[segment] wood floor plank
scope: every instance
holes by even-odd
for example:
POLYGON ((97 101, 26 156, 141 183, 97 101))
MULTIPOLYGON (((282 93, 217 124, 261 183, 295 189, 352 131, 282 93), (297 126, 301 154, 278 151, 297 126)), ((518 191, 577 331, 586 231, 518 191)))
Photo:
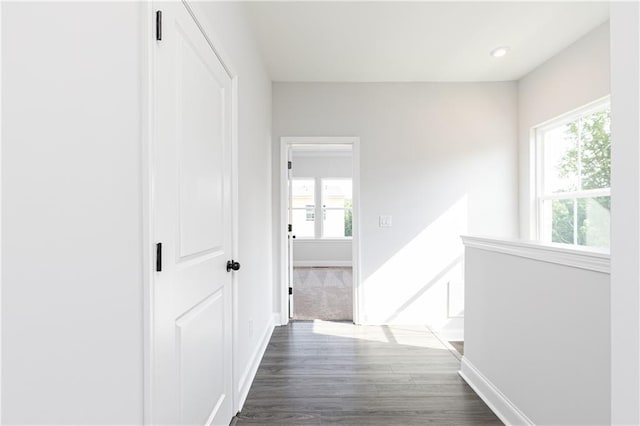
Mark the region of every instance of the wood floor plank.
POLYGON ((243 411, 250 412, 275 411, 282 412, 308 410, 312 412, 331 412, 354 411, 366 412, 375 411, 407 413, 418 410, 422 411, 437 412, 444 411, 448 412, 465 411, 482 409, 483 403, 478 400, 477 396, 471 393, 457 395, 453 397, 447 396, 434 396, 427 398, 420 396, 404 396, 387 395, 383 397, 373 389, 360 396, 315 396, 311 398, 293 396, 288 398, 280 398, 274 397, 270 398, 254 399, 246 402, 243 411))
POLYGON ((459 359, 432 333, 426 327, 388 326, 358 326, 343 322, 305 322, 292 322, 286 327, 276 327, 242 410, 234 420, 235 424, 290 425, 342 424, 361 425, 502 425, 500 421, 486 405, 458 375, 459 359))

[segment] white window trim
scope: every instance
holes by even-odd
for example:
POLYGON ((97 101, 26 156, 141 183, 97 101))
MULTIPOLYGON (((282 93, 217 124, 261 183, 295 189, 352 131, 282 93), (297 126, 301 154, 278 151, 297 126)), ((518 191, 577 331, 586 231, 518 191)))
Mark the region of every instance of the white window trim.
MULTIPOLYGON (((581 117, 601 110, 608 107, 611 107, 610 96, 606 96, 583 106, 532 127, 531 130, 531 143, 534 163, 535 167, 533 168, 534 176, 529 176, 534 184, 532 210, 533 223, 534 227, 531 233, 532 239, 549 244, 556 244, 549 241, 545 241, 542 205, 544 201, 560 199, 574 199, 574 211, 577 199, 611 195, 611 188, 566 192, 562 193, 548 194, 543 194, 544 182, 544 153, 543 134, 551 129, 567 124, 581 117)), ((574 231, 574 245, 578 246, 576 243, 577 236, 574 231)), ((576 220, 577 214, 574 214, 574 221, 576 220)), ((589 248, 589 246, 580 246, 589 248)))

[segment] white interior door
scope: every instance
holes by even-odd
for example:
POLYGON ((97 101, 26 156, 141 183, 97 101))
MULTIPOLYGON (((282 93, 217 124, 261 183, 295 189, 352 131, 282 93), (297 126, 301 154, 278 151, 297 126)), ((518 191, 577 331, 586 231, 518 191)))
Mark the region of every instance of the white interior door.
POLYGON ((154 56, 155 106, 153 185, 154 239, 162 244, 162 270, 155 273, 153 311, 152 423, 158 424, 201 425, 205 424, 228 425, 232 417, 232 357, 232 273, 227 272, 227 261, 231 259, 232 247, 231 172, 231 115, 232 86, 230 78, 187 9, 181 2, 160 3, 162 14, 162 38, 156 42, 154 56))

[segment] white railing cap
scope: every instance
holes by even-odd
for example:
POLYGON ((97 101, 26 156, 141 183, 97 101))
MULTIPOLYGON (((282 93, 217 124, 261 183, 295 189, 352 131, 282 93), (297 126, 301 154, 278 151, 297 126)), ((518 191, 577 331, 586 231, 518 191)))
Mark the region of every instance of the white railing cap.
POLYGON ((610 252, 606 249, 578 246, 512 239, 504 239, 491 237, 471 236, 461 236, 465 247, 474 248, 556 264, 610 274, 610 252))

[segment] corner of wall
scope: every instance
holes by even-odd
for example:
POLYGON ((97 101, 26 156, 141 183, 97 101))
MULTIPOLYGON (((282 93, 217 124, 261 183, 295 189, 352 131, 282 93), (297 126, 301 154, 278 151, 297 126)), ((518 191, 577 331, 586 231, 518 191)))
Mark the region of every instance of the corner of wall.
POLYGON ((247 367, 243 372, 240 377, 237 384, 237 395, 236 408, 235 412, 241 411, 258 369, 272 335, 274 328, 275 315, 273 315, 266 325, 261 336, 259 345, 256 347, 251 356, 247 367))

